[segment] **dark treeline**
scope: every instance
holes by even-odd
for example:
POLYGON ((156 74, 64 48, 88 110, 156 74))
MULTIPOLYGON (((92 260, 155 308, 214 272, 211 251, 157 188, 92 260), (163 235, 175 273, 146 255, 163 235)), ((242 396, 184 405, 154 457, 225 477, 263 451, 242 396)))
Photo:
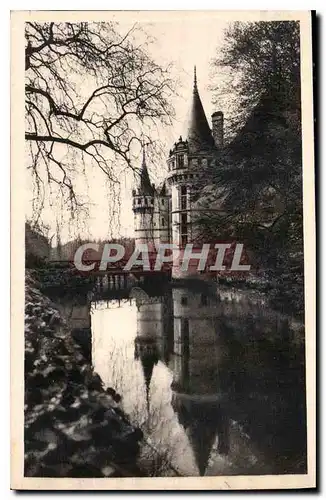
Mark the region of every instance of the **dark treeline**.
MULTIPOLYGON (((202 193, 203 205, 209 208, 216 203, 223 206, 223 211, 213 215, 209 210, 203 211, 198 223, 207 236, 218 234, 220 238, 233 238, 244 243, 246 247, 252 251, 255 267, 264 271, 269 279, 278 285, 271 294, 274 302, 298 313, 303 311, 303 240, 301 108, 299 22, 270 22, 242 23, 232 24, 227 32, 223 48, 218 58, 213 61, 212 66, 216 76, 222 69, 229 72, 236 97, 237 104, 228 124, 225 146, 219 157, 216 168, 211 172, 211 182, 208 198, 206 191, 202 193)), ((220 85, 214 89, 216 99, 230 90, 220 85)))

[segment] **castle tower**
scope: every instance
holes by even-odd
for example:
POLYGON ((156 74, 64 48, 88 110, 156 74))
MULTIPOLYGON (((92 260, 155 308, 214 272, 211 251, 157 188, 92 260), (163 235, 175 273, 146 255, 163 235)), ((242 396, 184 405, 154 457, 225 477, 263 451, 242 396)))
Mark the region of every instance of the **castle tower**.
POLYGON ((140 180, 138 188, 132 191, 133 199, 134 225, 135 235, 135 243, 145 243, 155 245, 156 243, 169 241, 169 197, 164 183, 161 188, 156 189, 154 184, 151 183, 147 167, 145 152, 145 148, 143 145, 143 155, 140 176, 140 180))

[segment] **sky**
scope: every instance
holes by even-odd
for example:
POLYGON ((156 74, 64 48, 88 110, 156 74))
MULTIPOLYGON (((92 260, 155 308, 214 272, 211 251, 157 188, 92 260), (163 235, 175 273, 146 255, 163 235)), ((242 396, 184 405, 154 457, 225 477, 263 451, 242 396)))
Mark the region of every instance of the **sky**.
MULTIPOLYGON (((176 12, 172 15, 155 16, 154 20, 146 17, 146 13, 142 13, 141 18, 136 17, 141 14, 136 12, 132 19, 124 20, 116 13, 122 34, 126 32, 134 22, 139 22, 144 31, 154 38, 154 42, 150 47, 150 53, 155 62, 163 66, 173 62, 170 77, 174 80, 178 80, 178 95, 173 98, 176 118, 171 126, 162 130, 160 138, 168 157, 168 152, 180 135, 184 134, 192 96, 194 66, 196 64, 198 87, 207 118, 210 124, 212 113, 220 109, 225 112, 222 106, 213 106, 212 102, 213 96, 209 89, 210 79, 210 62, 221 46, 223 39, 223 32, 229 23, 223 18, 216 17, 212 12, 176 12)), ((136 185, 132 173, 126 173, 121 177, 120 196, 120 226, 112 225, 112 212, 107 198, 110 194, 105 186, 105 180, 100 172, 94 171, 92 176, 87 179, 87 189, 90 202, 90 218, 84 221, 83 227, 79 223, 72 221, 68 223, 63 222, 61 228, 61 241, 65 242, 75 236, 77 231, 82 237, 90 239, 106 239, 113 234, 115 236, 133 236, 133 219, 131 190, 136 185)), ((166 165, 164 161, 162 165, 152 164, 151 159, 147 158, 148 169, 153 182, 157 183, 163 180, 166 170, 166 165)), ((53 208, 44 212, 43 217, 44 222, 50 226, 50 234, 56 233, 56 223, 53 208)), ((27 211, 28 215, 31 209, 29 204, 27 211)))

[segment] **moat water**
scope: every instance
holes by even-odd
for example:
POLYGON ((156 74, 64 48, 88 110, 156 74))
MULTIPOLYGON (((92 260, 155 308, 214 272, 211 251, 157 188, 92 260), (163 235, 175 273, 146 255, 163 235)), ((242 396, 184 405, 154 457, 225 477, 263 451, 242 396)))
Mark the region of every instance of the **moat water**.
POLYGON ((261 297, 229 290, 209 291, 197 286, 190 288, 176 288, 149 296, 145 291, 137 287, 133 288, 130 299, 92 302, 91 315, 92 341, 92 364, 106 386, 114 388, 122 397, 122 406, 132 422, 143 430, 144 438, 140 459, 141 463, 152 475, 161 476, 180 475, 184 476, 306 473, 306 444, 304 358, 304 332, 287 318, 269 309, 261 297))

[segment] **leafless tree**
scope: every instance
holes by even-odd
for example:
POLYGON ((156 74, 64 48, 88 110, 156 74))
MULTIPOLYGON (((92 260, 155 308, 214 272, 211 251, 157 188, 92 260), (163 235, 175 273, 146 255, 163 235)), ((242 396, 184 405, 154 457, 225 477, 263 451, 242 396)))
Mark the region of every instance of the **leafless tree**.
POLYGON ((118 25, 113 23, 49 23, 27 22, 26 27, 25 66, 26 72, 25 95, 26 127, 25 138, 29 146, 27 166, 32 172, 39 210, 43 207, 45 188, 52 188, 70 210, 75 211, 83 201, 77 194, 76 181, 80 175, 85 175, 87 167, 95 166, 103 172, 113 188, 119 183, 118 165, 137 171, 138 165, 134 163, 135 155, 139 154, 140 140, 151 142, 149 131, 155 125, 169 123, 174 113, 169 100, 174 87, 169 77, 169 67, 164 69, 156 64, 149 55, 148 49, 149 39, 138 26, 134 26, 122 36, 118 25))

